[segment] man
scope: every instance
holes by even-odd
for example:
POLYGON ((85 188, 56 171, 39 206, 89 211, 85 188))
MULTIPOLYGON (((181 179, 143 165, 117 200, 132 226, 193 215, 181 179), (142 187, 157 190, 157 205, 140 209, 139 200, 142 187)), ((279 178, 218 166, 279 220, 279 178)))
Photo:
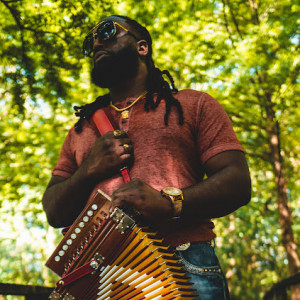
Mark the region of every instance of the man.
POLYGON ((205 93, 189 90, 177 91, 169 73, 155 68, 152 58, 152 40, 147 30, 135 21, 123 16, 111 16, 100 21, 86 36, 83 46, 84 55, 93 55, 94 66, 92 73, 92 80, 97 86, 109 88, 109 94, 99 97, 95 102, 76 109, 80 120, 70 131, 64 143, 58 163, 43 198, 43 204, 50 224, 55 227, 70 226, 98 188, 111 195, 113 207, 133 206, 152 222, 160 233, 171 246, 177 247, 179 257, 184 264, 199 295, 199 299, 229 299, 226 283, 211 243, 215 236, 212 230, 214 226, 210 219, 227 215, 249 202, 251 190, 249 172, 242 148, 237 140, 227 115, 215 99, 205 93), (108 117, 119 131, 109 132, 101 137, 91 117, 94 112, 104 106, 108 117), (119 174, 124 165, 128 167, 132 180, 125 184, 119 174), (171 82, 172 90, 164 79, 163 74, 167 75, 171 82), (203 181, 204 173, 208 178, 203 181))

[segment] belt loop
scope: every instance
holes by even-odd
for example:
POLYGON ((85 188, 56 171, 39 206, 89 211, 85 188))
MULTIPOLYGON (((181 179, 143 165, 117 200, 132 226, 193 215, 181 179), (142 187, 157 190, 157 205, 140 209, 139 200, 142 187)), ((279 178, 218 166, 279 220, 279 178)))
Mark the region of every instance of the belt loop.
POLYGON ((210 241, 211 246, 214 250, 216 245, 215 239, 214 239, 210 241))
POLYGON ((213 249, 214 250, 216 245, 215 240, 216 239, 211 239, 213 240, 200 242, 190 243, 191 242, 184 243, 175 247, 176 250, 179 251, 184 251, 188 249, 191 245, 192 244, 205 244, 211 246, 213 249))
POLYGON ((188 243, 185 243, 177 246, 176 249, 178 251, 183 251, 187 250, 190 246, 191 245, 189 241, 188 243))

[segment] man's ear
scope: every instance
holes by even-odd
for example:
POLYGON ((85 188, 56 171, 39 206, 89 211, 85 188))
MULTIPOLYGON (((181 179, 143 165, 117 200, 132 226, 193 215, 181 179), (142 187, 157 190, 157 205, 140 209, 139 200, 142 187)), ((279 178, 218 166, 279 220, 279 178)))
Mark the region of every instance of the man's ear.
POLYGON ((140 56, 146 56, 148 53, 148 44, 146 40, 141 40, 137 42, 137 50, 140 56))

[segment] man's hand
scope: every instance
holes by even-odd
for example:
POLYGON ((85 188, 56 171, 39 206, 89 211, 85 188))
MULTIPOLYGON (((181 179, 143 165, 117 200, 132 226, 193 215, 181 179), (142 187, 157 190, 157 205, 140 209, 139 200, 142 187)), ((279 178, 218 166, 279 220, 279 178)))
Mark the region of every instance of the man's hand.
POLYGON ((119 173, 120 169, 131 164, 133 160, 133 149, 132 144, 126 133, 119 130, 115 136, 113 132, 109 132, 96 140, 87 159, 81 165, 73 175, 66 179, 63 177, 53 175, 43 196, 43 206, 47 216, 49 224, 55 227, 69 226, 73 222, 83 209, 90 194, 97 183, 119 173))
POLYGON ((124 207, 128 205, 133 207, 136 209, 146 217, 154 220, 157 219, 167 219, 172 217, 173 211, 172 205, 170 201, 161 195, 160 191, 158 191, 147 184, 138 179, 132 179, 131 181, 123 185, 113 193, 112 200, 112 208, 117 207, 124 207))
POLYGON ((107 178, 115 174, 120 171, 120 169, 131 164, 133 160, 133 149, 132 142, 124 131, 117 130, 119 134, 116 137, 113 132, 109 132, 105 134, 96 140, 92 148, 89 156, 84 163, 86 169, 88 173, 87 176, 99 181, 99 179, 107 178))

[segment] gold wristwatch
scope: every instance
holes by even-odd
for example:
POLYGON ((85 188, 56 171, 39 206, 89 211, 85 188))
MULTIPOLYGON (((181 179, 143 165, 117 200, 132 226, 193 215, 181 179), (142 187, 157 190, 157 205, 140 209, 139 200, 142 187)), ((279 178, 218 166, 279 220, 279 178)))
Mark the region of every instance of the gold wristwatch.
POLYGON ((181 213, 182 209, 183 195, 182 191, 178 188, 174 187, 166 187, 161 190, 161 194, 171 202, 173 207, 173 218, 180 218, 181 213))

